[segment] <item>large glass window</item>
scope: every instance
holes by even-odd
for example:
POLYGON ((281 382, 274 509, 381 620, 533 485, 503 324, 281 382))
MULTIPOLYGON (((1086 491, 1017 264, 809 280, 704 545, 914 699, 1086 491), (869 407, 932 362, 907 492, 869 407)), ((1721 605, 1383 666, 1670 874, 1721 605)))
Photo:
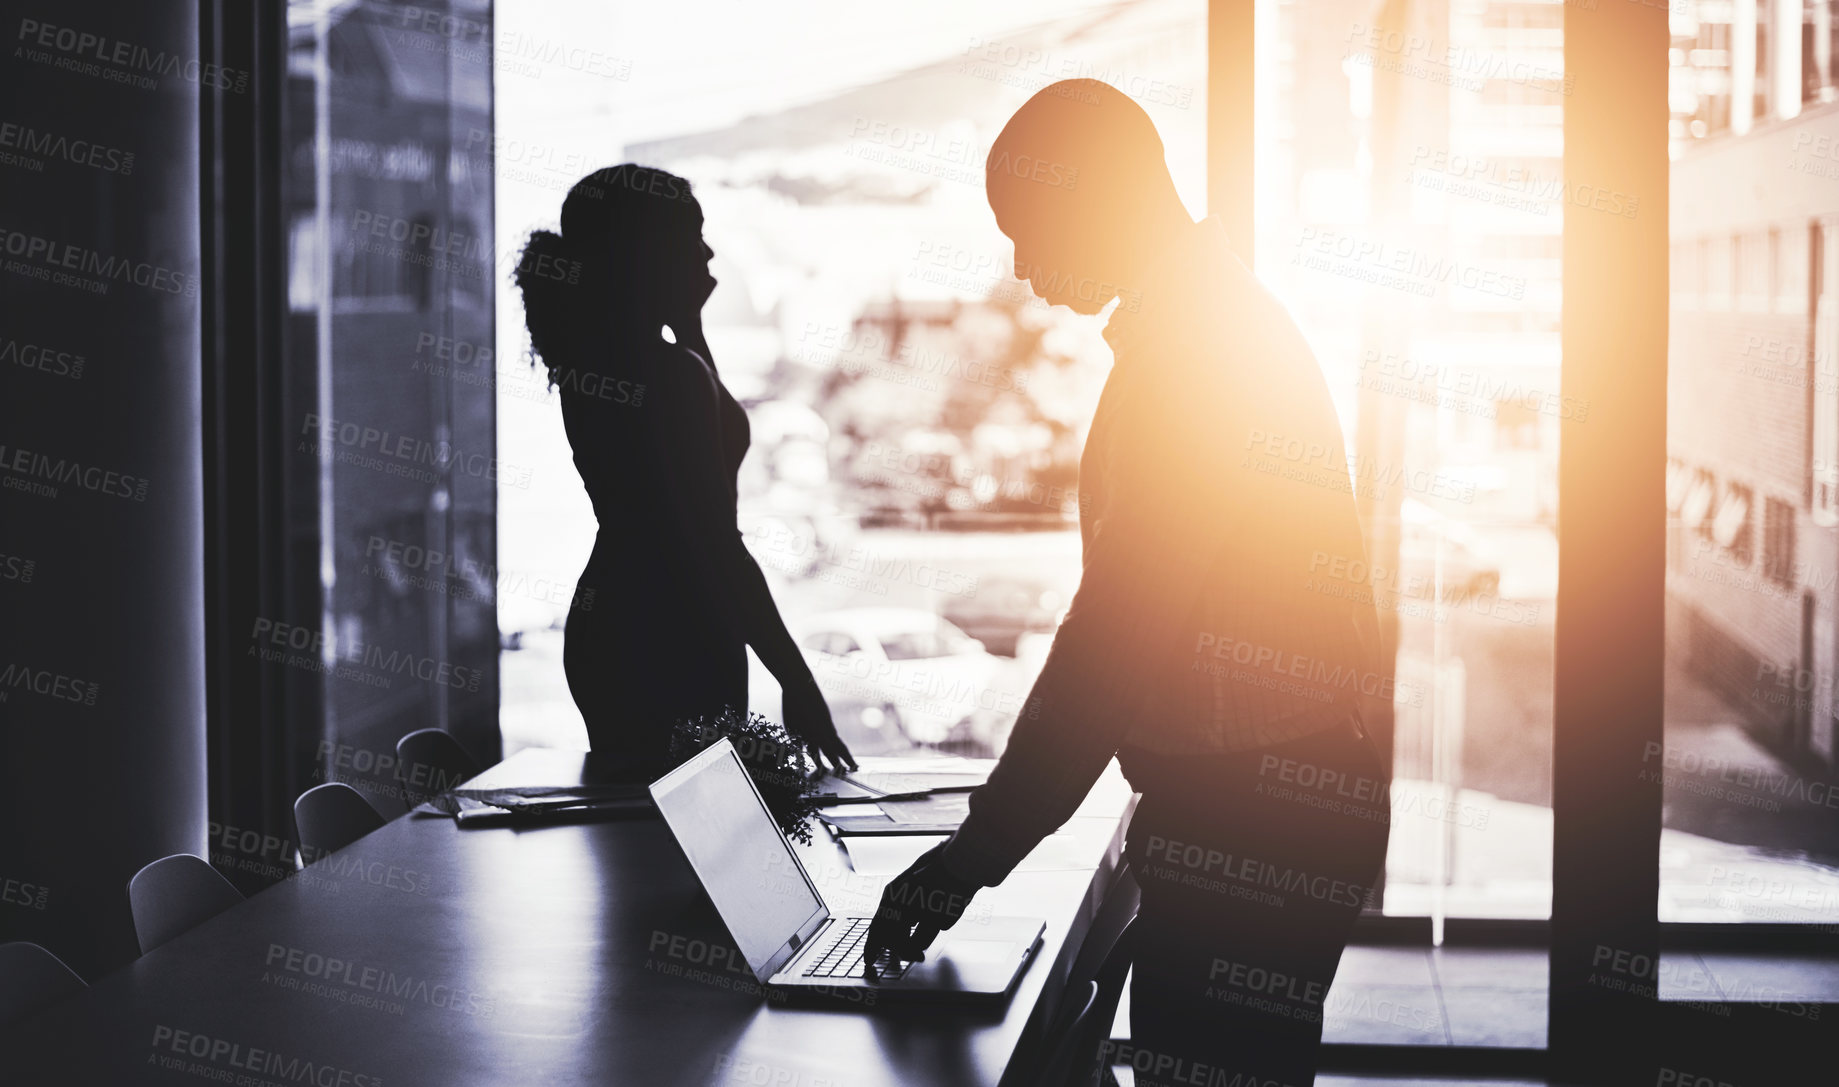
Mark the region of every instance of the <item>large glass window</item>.
MULTIPOLYGON (((593 167, 629 159, 681 172, 697 186, 721 284, 704 315, 718 368, 753 418, 754 445, 742 472, 742 528, 808 654, 830 663, 832 709, 854 750, 999 752, 1078 578, 1077 461, 1110 356, 1099 321, 1045 308, 1012 274, 1011 250, 984 205, 982 159, 1001 124, 1035 89, 1069 75, 1105 79, 1139 100, 1161 130, 1180 191, 1197 216, 1205 210, 1205 3, 1160 0, 1127 5, 948 6, 909 16, 825 6, 817 18, 762 7, 712 28, 671 9, 553 13, 539 5, 499 4, 500 38, 564 40, 583 18, 627 57, 604 74, 545 70, 542 81, 499 78, 499 250, 555 219, 566 188, 593 167), (871 657, 889 683, 850 681, 871 657), (780 60, 790 54, 824 59, 788 74, 780 60)), ((1559 231, 1578 191, 1562 175, 1560 127, 1566 101, 1560 4, 1468 2, 1403 35, 1279 2, 1259 8, 1257 270, 1304 326, 1341 411, 1369 547, 1358 590, 1375 596, 1387 629, 1397 816, 1383 908, 1392 914, 1539 918, 1549 913, 1551 677, 1558 425, 1589 406, 1565 402, 1558 383, 1559 231)), ((528 367, 518 298, 499 293, 500 440, 505 458, 548 468, 499 500, 503 563, 567 586, 580 573, 595 532, 552 397, 528 367)), ((505 744, 586 745, 560 666, 566 601, 502 596, 505 744)), ((1632 198, 1589 190, 1582 205, 1597 215, 1632 211, 1632 198)), ((753 708, 776 715, 777 685, 756 668, 753 708)))
MULTIPOLYGON (((1730 286, 1732 305, 1699 305, 1693 282, 1675 274, 1669 333, 1668 430, 1673 479, 1668 489, 1667 672, 1665 744, 1651 754, 1647 772, 1665 788, 1659 912, 1662 921, 1831 923, 1839 919, 1839 797, 1834 792, 1834 679, 1839 653, 1834 633, 1839 465, 1839 332, 1835 332, 1833 218, 1839 203, 1830 178, 1839 175, 1839 115, 1830 106, 1829 7, 1809 3, 1801 72, 1809 106, 1790 126, 1757 127, 1719 148, 1676 145, 1670 185, 1674 251, 1708 248, 1714 299, 1730 286)), ((1683 5, 1688 20, 1734 19, 1732 33, 1748 34, 1746 8, 1700 2, 1683 5)))
MULTIPOLYGON (((1557 451, 1560 423, 1590 409, 1563 397, 1559 379, 1560 236, 1565 215, 1578 213, 1580 187, 1563 172, 1561 126, 1570 88, 1563 68, 1562 6, 1470 1, 1384 23, 1382 13, 1342 24, 1320 19, 1305 5, 1275 4, 1273 36, 1294 46, 1267 53, 1260 67, 1258 271, 1288 305, 1309 337, 1337 398, 1354 461, 1350 475, 1365 521, 1370 569, 1361 588, 1376 600, 1393 654, 1394 819, 1384 898, 1385 913, 1433 917, 1544 918, 1551 900, 1551 701, 1557 451)), ((1633 199, 1604 193, 1604 205, 1633 199)))
POLYGON ((392 768, 396 739, 418 728, 448 728, 484 760, 497 754, 496 506, 499 493, 528 486, 527 468, 498 459, 489 360, 495 351, 491 300, 500 271, 493 243, 493 161, 476 149, 492 128, 492 21, 490 0, 442 0, 414 6, 299 0, 290 4, 283 127, 287 310, 284 337, 285 462, 273 498, 286 527, 288 583, 284 604, 250 631, 248 663, 281 677, 298 790, 329 779, 352 782, 388 814, 403 810, 392 768))
MULTIPOLYGON (((1077 467, 1085 430, 1111 360, 1098 320, 1047 308, 1013 274, 1012 252, 984 201, 983 158, 1002 124, 1037 88, 1076 75, 1107 81, 1144 104, 1164 137, 1182 194, 1198 217, 1205 207, 1205 0, 1066 5, 1040 2, 994 6, 955 2, 904 11, 844 4, 752 5, 712 23, 696 9, 499 4, 502 39, 570 41, 586 25, 630 59, 607 76, 546 70, 541 80, 499 79, 499 247, 514 248, 531 228, 554 223, 568 186, 595 167, 633 159, 689 177, 705 212, 719 286, 703 315, 717 368, 751 415, 753 440, 740 481, 741 527, 828 696, 841 732, 857 754, 939 749, 986 755, 1000 751, 1078 579, 1077 467)), ((570 459, 555 399, 526 365, 523 317, 516 291, 503 292, 500 311, 500 436, 506 458, 545 466, 527 490, 501 493, 503 561, 567 585, 581 573, 596 527, 570 459)), ((566 602, 500 596, 500 619, 517 648, 505 654, 504 744, 586 745, 560 666, 566 602)), ((749 687, 756 711, 778 716, 777 681, 755 666, 749 687)))

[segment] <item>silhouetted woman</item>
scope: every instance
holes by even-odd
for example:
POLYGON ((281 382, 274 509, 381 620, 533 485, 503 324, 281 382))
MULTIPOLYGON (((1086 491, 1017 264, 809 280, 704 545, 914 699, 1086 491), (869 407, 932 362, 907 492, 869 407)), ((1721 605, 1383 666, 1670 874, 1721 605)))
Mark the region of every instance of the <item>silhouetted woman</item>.
POLYGON ((515 271, 533 347, 559 391, 565 429, 600 528, 568 617, 564 657, 566 677, 595 751, 666 762, 674 723, 747 705, 747 644, 784 688, 784 722, 820 765, 855 768, 811 672, 788 632, 758 566, 743 545, 736 521, 736 474, 749 446, 749 420, 712 368, 699 313, 717 283, 707 268, 714 251, 702 240, 702 212, 685 180, 663 171, 629 164, 597 170, 574 185, 562 206, 560 232, 534 231, 515 271))

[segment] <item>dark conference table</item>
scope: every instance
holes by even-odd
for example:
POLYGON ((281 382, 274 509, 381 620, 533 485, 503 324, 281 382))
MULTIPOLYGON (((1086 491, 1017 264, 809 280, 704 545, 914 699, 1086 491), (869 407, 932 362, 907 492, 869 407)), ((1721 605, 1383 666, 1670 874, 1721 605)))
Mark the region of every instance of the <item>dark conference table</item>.
MULTIPOLYGON (((1114 765, 1062 832, 999 886, 981 891, 961 925, 993 913, 1045 918, 1044 942, 1005 1009, 985 1011, 883 1001, 862 1010, 770 1002, 762 995, 663 822, 654 816, 463 830, 448 818, 414 814, 401 818, 176 938, 0 1038, 0 1080, 18 1084, 313 1084, 317 1087, 736 1084, 794 1087, 1025 1084, 1031 1050, 1118 859, 1131 795, 1114 765)), ((841 845, 818 826, 800 854, 833 912, 870 913, 888 876, 855 873, 841 845)), ((586 779, 583 753, 528 748, 472 781, 475 787, 578 784, 586 779)))

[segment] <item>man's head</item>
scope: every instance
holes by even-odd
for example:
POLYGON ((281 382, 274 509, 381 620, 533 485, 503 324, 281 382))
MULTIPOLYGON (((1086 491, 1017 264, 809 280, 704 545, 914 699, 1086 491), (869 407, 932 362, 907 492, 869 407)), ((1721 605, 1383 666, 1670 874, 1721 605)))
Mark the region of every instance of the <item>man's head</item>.
POLYGON ((1166 166, 1162 142, 1150 118, 1136 102, 1109 85, 1089 78, 1056 82, 1031 97, 1008 122, 992 146, 986 164, 986 192, 999 227, 1015 244, 1016 274, 1051 304, 1062 304, 1082 313, 1096 313, 1122 290, 1131 290, 1148 256, 1176 226, 1189 222, 1166 166))

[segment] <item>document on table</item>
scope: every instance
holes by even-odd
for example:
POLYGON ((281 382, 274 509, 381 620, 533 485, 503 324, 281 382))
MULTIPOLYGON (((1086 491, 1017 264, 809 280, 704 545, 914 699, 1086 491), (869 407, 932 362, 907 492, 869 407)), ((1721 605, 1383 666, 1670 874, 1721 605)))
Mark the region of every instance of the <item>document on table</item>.
POLYGON ((967 790, 985 782, 995 760, 972 760, 954 756, 904 758, 871 756, 860 759, 861 769, 852 773, 828 775, 817 783, 818 797, 859 799, 889 794, 904 794, 936 789, 967 790))
POLYGON ((959 824, 969 815, 969 793, 948 793, 907 800, 883 801, 875 805, 892 820, 901 823, 959 824))
POLYGON ((852 836, 843 839, 852 870, 861 875, 895 875, 905 870, 923 853, 946 839, 945 835, 913 835, 909 836, 852 836))
MULTIPOLYGON (((912 835, 908 836, 850 836, 842 839, 853 870, 860 875, 891 876, 902 872, 927 850, 945 840, 945 835, 912 835)), ((1017 866, 1016 871, 1047 871, 1076 870, 1091 867, 1097 858, 1081 857, 1076 836, 1065 833, 1055 833, 1047 837, 1017 866)))
POLYGON ((969 811, 969 793, 946 793, 916 798, 832 806, 819 813, 825 822, 844 834, 888 834, 948 832, 962 823, 969 811))

